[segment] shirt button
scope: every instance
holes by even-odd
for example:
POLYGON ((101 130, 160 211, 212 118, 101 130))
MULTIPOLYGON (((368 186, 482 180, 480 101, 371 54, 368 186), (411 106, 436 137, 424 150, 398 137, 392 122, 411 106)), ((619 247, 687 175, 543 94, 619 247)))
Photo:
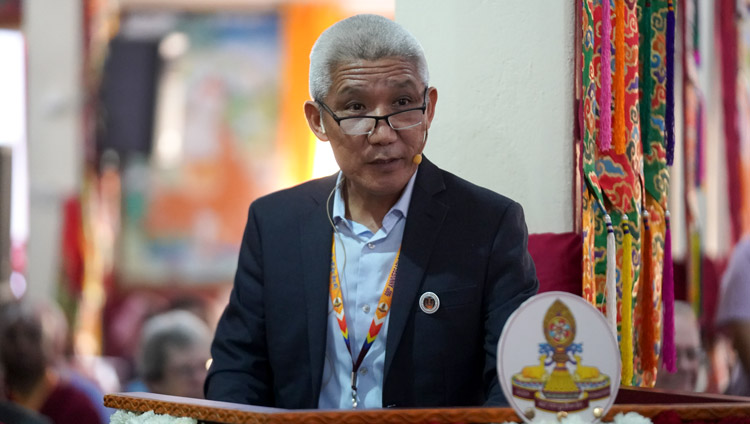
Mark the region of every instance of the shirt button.
POLYGON ((362 309, 364 313, 369 313, 370 311, 370 306, 366 304, 366 305, 363 306, 362 309))
POLYGON ((375 248, 375 244, 371 242, 370 241, 367 245, 367 246, 369 249, 373 249, 375 248))
POLYGON ((360 367, 359 373, 364 376, 365 375, 366 375, 368 371, 366 367, 362 367, 361 369, 360 367))

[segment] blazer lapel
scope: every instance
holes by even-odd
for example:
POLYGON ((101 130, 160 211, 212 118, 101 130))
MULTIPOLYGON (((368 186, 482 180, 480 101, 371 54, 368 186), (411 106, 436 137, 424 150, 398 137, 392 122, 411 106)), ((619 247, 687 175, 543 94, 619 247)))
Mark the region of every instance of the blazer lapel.
POLYGON ((331 256, 332 229, 325 210, 331 206, 326 204, 329 193, 335 185, 336 175, 321 181, 321 186, 316 188, 311 194, 315 205, 302 218, 299 224, 300 238, 302 257, 302 269, 307 308, 308 338, 312 392, 310 408, 316 408, 320 392, 325 353, 327 324, 328 284, 331 256))
POLYGON ((407 220, 402 241, 402 250, 399 262, 387 333, 384 375, 387 378, 392 361, 399 344, 406 324, 416 305, 416 298, 438 233, 447 212, 447 206, 436 199, 435 195, 445 189, 440 169, 427 160, 424 160, 418 171, 407 216, 407 220))

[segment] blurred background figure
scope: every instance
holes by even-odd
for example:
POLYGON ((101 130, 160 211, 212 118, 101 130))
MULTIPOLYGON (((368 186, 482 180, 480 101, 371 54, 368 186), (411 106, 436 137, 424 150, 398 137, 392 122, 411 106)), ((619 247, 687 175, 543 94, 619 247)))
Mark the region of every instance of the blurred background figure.
POLYGON ((110 417, 114 410, 103 406, 104 389, 99 384, 107 381, 106 387, 108 392, 115 391, 119 388, 119 381, 114 370, 101 361, 92 362, 78 356, 74 351, 67 319, 60 307, 55 303, 47 301, 37 301, 31 307, 35 315, 40 320, 45 340, 49 340, 50 360, 55 370, 62 378, 81 391, 90 399, 100 417, 101 422, 108 423, 110 417))
POLYGON ((745 237, 736 245, 722 279, 716 322, 717 328, 728 336, 736 353, 737 360, 731 370, 729 383, 725 393, 733 395, 750 396, 750 376, 746 370, 750 370, 750 238, 745 237))
POLYGON ((684 301, 675 301, 674 313, 675 317, 675 326, 676 372, 671 374, 661 367, 654 387, 665 389, 695 392, 704 390, 706 382, 706 369, 698 320, 690 304, 684 301))
MULTIPOLYGON (((155 393, 194 398, 203 398, 203 385, 207 371, 207 364, 210 358, 211 333, 206 324, 194 314, 185 310, 173 310, 152 317, 145 324, 142 330, 141 343, 137 366, 142 384, 141 389, 155 393)), ((140 389, 137 385, 130 384, 129 390, 134 391, 140 389)))
POLYGON ((5 371, 5 393, 9 400, 25 408, 39 413, 47 417, 55 424, 96 424, 104 422, 92 400, 67 377, 56 365, 58 361, 52 327, 43 325, 41 308, 35 308, 28 304, 12 303, 0 308, 0 362, 5 371))
POLYGON ((35 412, 20 406, 8 400, 5 395, 4 378, 4 371, 0 363, 0 423, 27 424, 50 424, 51 422, 45 417, 35 412))

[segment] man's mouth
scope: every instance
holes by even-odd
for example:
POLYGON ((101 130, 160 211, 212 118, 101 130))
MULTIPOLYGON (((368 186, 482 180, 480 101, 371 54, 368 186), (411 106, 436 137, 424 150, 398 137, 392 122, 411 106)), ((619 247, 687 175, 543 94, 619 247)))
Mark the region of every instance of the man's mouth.
POLYGON ((375 165, 383 165, 392 163, 398 160, 398 158, 379 158, 371 161, 368 163, 375 165))

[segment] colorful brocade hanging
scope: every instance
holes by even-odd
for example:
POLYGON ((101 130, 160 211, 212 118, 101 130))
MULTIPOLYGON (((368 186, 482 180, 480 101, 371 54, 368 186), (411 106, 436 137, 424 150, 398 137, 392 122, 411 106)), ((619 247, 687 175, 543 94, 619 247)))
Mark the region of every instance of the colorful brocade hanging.
MULTIPOLYGON (((649 261, 642 261, 644 266, 649 265, 651 280, 642 284, 649 284, 651 296, 638 298, 641 306, 635 316, 636 326, 639 330, 639 346, 642 352, 639 366, 644 378, 644 385, 653 386, 657 372, 656 352, 660 352, 659 345, 661 318, 662 282, 666 228, 666 214, 668 207, 669 171, 667 165, 673 156, 674 142, 674 62, 674 49, 675 13, 673 0, 640 0, 639 29, 641 33, 641 75, 640 79, 641 99, 641 140, 643 148, 643 168, 645 195, 645 206, 647 211, 650 242, 649 261)), ((666 303, 674 299, 664 299, 666 303)))
POLYGON ((652 386, 656 376, 660 338, 662 266, 664 259, 665 218, 669 179, 666 160, 666 51, 667 21, 671 0, 632 1, 610 0, 610 27, 603 23, 602 11, 606 9, 600 0, 583 0, 581 17, 582 33, 581 106, 583 115, 582 130, 582 170, 584 181, 582 198, 583 264, 583 297, 604 314, 613 307, 617 310, 616 326, 624 360, 622 385, 652 386), (600 127, 602 96, 608 96, 602 85, 601 50, 602 45, 614 48, 609 65, 612 77, 612 149, 597 144, 600 127), (609 253, 616 261, 616 270, 609 283, 616 288, 615 305, 607 301, 607 215, 611 219, 615 242, 609 253), (601 37, 611 26, 611 42, 602 41, 601 37), (624 148, 617 148, 617 138, 624 138, 624 148), (651 255, 647 258, 642 257, 642 248, 651 255), (625 230, 629 233, 627 243, 623 243, 625 230), (631 288, 623 297, 623 286, 631 288), (643 291, 645 277, 650 285, 643 291), (648 228, 645 232, 644 220, 647 216, 648 228), (627 323, 623 317, 632 317, 627 323))

